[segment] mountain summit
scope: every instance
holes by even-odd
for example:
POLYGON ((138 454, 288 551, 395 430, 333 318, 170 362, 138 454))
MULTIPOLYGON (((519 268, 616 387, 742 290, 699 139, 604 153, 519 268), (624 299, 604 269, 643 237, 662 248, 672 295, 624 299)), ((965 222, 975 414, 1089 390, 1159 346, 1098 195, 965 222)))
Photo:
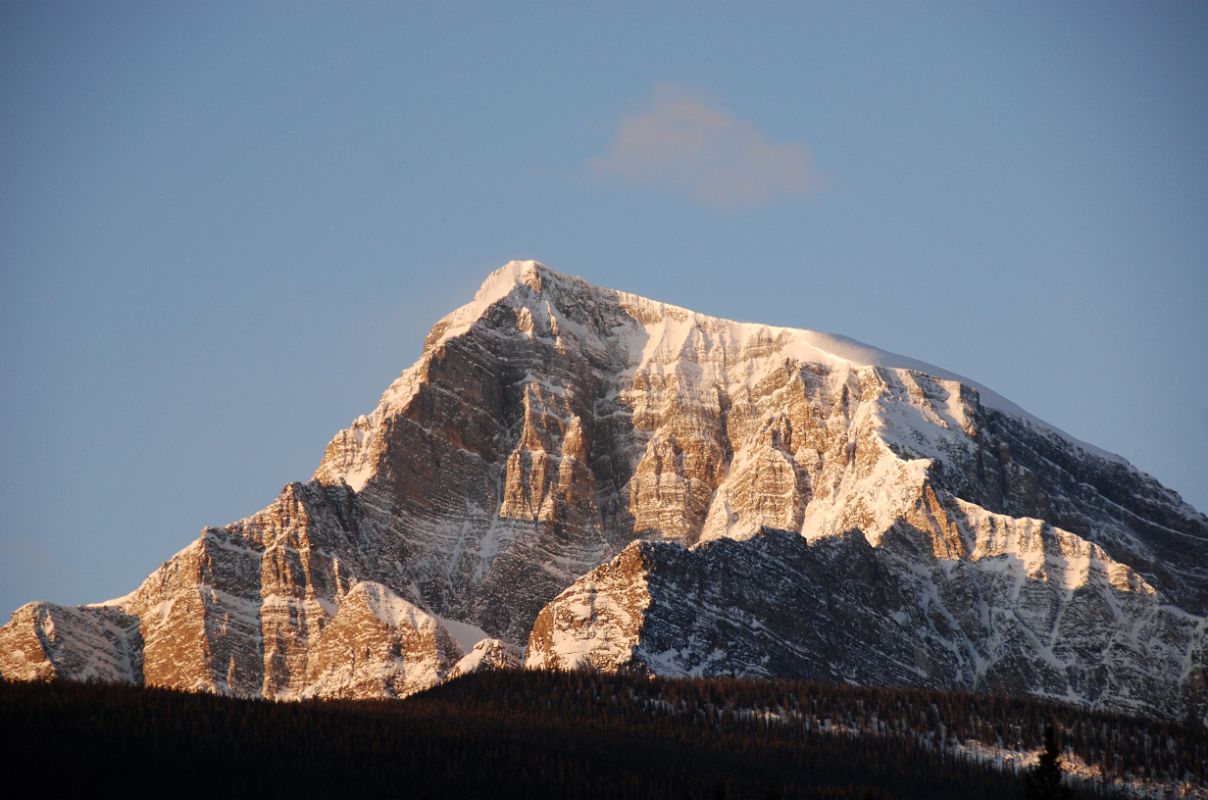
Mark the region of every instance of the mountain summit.
POLYGON ((510 263, 488 277, 471 302, 440 320, 428 334, 421 357, 386 390, 375 409, 332 438, 311 480, 287 485, 267 509, 223 527, 209 528, 122 599, 80 608, 33 602, 17 610, 0 633, 0 674, 9 678, 94 678, 273 698, 403 696, 466 671, 519 663, 538 668, 630 669, 668 675, 772 675, 1041 695, 1102 709, 1207 721, 1208 518, 1122 459, 1071 438, 978 384, 937 368, 829 334, 719 319, 585 282, 527 260, 510 263))

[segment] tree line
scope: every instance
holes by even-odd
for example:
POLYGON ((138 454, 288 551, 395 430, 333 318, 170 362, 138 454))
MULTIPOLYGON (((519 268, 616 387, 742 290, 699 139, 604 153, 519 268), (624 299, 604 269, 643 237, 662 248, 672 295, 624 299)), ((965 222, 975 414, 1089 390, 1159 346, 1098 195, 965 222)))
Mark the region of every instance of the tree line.
MULTIPOLYGON (((1188 780, 1204 785, 1206 749, 1203 733, 1164 723, 1090 713, 1052 703, 919 689, 883 689, 794 681, 729 679, 652 679, 636 675, 502 671, 470 675, 404 700, 279 702, 237 699, 121 685, 0 682, 0 722, 9 742, 4 751, 11 770, 45 783, 44 791, 74 794, 106 787, 138 794, 209 795, 219 792, 266 795, 364 792, 376 797, 759 798, 1018 798, 1024 798, 1024 775, 956 756, 949 743, 976 741, 990 748, 1037 750, 1050 724, 1063 751, 1118 775, 1145 775, 1172 784, 1188 780)), ((1104 793, 1083 787, 1082 797, 1104 793)))

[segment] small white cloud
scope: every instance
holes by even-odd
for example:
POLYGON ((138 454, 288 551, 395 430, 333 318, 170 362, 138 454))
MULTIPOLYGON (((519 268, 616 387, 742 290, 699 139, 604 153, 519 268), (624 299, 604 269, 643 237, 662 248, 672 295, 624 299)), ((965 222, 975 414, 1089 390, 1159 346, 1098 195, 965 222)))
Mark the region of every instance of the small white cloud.
POLYGON ((812 157, 804 142, 772 142, 755 126, 705 102, 700 97, 684 89, 664 86, 656 88, 654 105, 643 113, 623 119, 608 154, 590 162, 597 177, 620 179, 635 186, 661 188, 685 194, 716 210, 765 206, 781 198, 806 195, 820 188, 812 157))

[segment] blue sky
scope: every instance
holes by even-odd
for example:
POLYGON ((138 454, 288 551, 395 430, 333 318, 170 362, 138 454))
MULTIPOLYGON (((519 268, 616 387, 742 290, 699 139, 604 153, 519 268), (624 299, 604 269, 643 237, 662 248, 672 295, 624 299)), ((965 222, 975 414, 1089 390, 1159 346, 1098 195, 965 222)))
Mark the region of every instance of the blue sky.
POLYGON ((374 405, 382 389, 417 356, 425 330, 507 259, 532 257, 589 280, 719 315, 837 332, 971 376, 1070 433, 1125 456, 1205 510, 1208 498, 1208 7, 1201 3, 488 4, 7 2, 0 6, 0 558, 0 614, 32 598, 85 603, 125 593, 207 524, 222 524, 263 508, 286 481, 308 477, 331 434, 374 405))

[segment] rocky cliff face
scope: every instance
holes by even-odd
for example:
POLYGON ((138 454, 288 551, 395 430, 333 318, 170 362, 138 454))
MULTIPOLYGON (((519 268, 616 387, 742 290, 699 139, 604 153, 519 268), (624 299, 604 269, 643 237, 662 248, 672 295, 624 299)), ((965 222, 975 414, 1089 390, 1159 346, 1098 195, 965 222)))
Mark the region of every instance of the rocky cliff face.
POLYGON ((1019 530, 983 528, 970 559, 948 560, 920 547, 915 531, 903 526, 890 529, 875 548, 858 531, 809 541, 796 533, 766 530, 744 542, 721 539, 690 549, 670 543, 638 542, 558 595, 537 615, 525 661, 532 668, 634 669, 655 674, 773 676, 887 685, 968 688, 999 694, 1033 694, 1102 709, 1180 718, 1198 701, 1184 674, 1204 640, 1202 620, 1165 604, 1131 570, 1104 558, 1102 550, 1037 521, 1026 521, 1019 530))
POLYGON ((387 389, 376 409, 333 438, 311 481, 288 485, 269 508, 223 528, 210 528, 125 598, 92 608, 25 605, 0 632, 0 674, 93 677, 270 697, 400 695, 469 669, 512 663, 526 644, 528 665, 647 669, 662 673, 790 674, 1042 694, 1170 717, 1201 709, 1208 600, 1208 519, 1127 462, 1069 438, 971 381, 840 337, 717 319, 565 277, 533 262, 513 262, 490 276, 473 301, 432 328, 420 359, 387 389))

